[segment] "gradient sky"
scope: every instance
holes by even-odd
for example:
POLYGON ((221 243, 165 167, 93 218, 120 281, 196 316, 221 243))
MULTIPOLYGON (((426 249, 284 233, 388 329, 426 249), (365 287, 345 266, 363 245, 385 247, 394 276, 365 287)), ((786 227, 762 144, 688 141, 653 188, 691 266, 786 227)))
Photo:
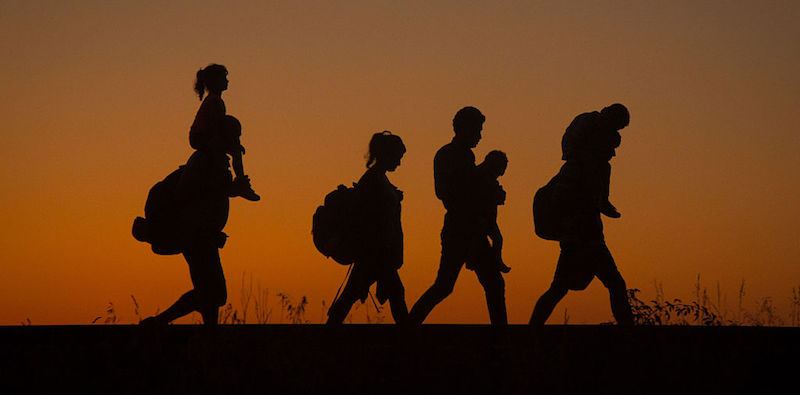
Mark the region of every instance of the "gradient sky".
MULTIPOLYGON (((234 198, 226 231, 231 237, 221 253, 231 302, 238 305, 243 272, 274 293, 310 298, 308 320, 321 321, 321 300, 331 301, 346 271, 314 250, 310 234, 311 215, 328 190, 361 177, 369 136, 386 128, 403 137, 408 150, 401 167, 389 177, 405 194, 403 213, 407 260, 400 272, 411 305, 434 280, 439 261, 439 232, 444 211, 433 192, 432 159, 437 149, 452 138, 451 117, 461 106, 474 105, 487 115, 483 140, 475 151, 480 160, 491 148, 507 151, 511 165, 501 181, 508 193, 507 204, 499 209, 507 262, 513 269, 506 279, 510 322, 526 323, 535 301, 551 282, 559 246, 533 236, 531 209, 532 194, 559 169, 561 134, 575 115, 616 102, 627 104, 632 117, 612 166, 612 199, 623 218, 605 221, 607 241, 630 288, 642 289, 646 298, 654 296, 654 282, 661 282, 668 297, 693 298, 696 276, 711 290, 719 283, 730 310, 735 310, 739 281, 746 280, 745 308, 768 296, 782 313, 788 310, 793 287, 800 287, 800 180, 796 172, 800 169, 800 50, 800 2, 675 1, 543 2, 404 1, 301 2, 11 1, 0 3, 0 72, 2 76, 0 168, 0 324, 89 324, 112 301, 122 322, 135 322, 131 294, 137 298, 143 316, 164 309, 192 285, 181 256, 156 256, 129 234, 133 218, 141 214, 148 189, 189 157, 188 130, 200 103, 191 88, 197 69, 213 62, 228 66, 230 87, 223 96, 229 112, 242 120, 245 168, 263 199, 257 204, 234 198)), ((432 312, 427 323, 489 323, 482 292, 473 273, 463 270, 454 293, 432 312)), ((572 324, 611 321, 606 291, 597 280, 584 293, 570 293, 549 322, 563 323, 565 308, 572 324)))

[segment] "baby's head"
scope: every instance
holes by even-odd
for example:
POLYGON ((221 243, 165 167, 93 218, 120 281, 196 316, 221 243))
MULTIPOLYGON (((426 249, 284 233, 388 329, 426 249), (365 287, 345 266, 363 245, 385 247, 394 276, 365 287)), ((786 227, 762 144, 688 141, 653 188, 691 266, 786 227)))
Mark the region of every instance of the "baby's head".
POLYGON ((502 151, 497 150, 493 150, 487 154, 484 160, 480 166, 484 168, 487 173, 493 178, 497 178, 501 176, 505 173, 508 163, 508 159, 506 154, 502 151))

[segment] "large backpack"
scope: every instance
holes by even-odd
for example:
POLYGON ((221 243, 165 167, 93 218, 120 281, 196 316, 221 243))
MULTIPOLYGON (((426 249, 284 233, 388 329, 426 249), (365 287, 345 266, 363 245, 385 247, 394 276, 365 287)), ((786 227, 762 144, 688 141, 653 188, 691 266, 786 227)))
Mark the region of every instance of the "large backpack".
POLYGON ((537 190, 534 196, 533 203, 533 214, 535 234, 542 239, 558 241, 561 237, 561 225, 563 219, 560 212, 560 206, 553 196, 556 185, 558 174, 546 184, 537 190))
POLYGON ((336 189, 325 196, 324 204, 316 209, 312 219, 312 233, 314 245, 324 255, 343 265, 349 265, 354 261, 358 245, 355 229, 356 215, 356 183, 351 188, 340 184, 336 189))
POLYGON ((565 168, 564 167, 546 184, 537 190, 534 196, 533 204, 534 229, 537 236, 546 240, 561 241, 563 237, 570 227, 574 225, 574 220, 583 194, 580 182, 575 177, 574 172, 565 172, 565 168))
POLYGON ((132 230, 133 237, 140 241, 149 243, 154 253, 161 255, 169 255, 180 254, 182 250, 179 238, 180 232, 180 206, 175 196, 175 192, 185 166, 181 166, 171 173, 163 180, 155 184, 149 191, 145 205, 145 217, 135 217, 132 230))

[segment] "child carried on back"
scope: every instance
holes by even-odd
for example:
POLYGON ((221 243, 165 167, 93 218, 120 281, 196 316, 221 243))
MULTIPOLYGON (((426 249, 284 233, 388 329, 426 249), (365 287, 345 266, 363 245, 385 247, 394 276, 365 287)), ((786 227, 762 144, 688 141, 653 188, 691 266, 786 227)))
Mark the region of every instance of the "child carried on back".
POLYGON ((562 159, 578 167, 582 185, 586 188, 596 207, 600 213, 612 218, 618 218, 622 215, 609 200, 609 192, 611 169, 610 161, 615 155, 615 149, 620 146, 621 138, 619 131, 627 126, 629 122, 629 112, 624 105, 617 103, 604 108, 599 112, 595 111, 578 115, 567 128, 562 138, 562 159))
POLYGON ((493 262, 494 267, 503 273, 507 273, 512 269, 504 264, 502 257, 502 251, 503 239, 497 223, 498 206, 505 203, 506 193, 497 179, 504 174, 507 167, 508 161, 506 154, 501 151, 495 150, 488 153, 483 162, 476 167, 477 178, 478 182, 477 189, 477 207, 480 219, 487 236, 491 241, 491 250, 488 258, 493 262))

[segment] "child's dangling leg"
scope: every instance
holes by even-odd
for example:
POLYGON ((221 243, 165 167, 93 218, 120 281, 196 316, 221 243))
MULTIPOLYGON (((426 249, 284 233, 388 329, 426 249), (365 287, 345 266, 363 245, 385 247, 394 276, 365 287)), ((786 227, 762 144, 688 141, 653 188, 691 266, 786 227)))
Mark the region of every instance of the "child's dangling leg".
POLYGON ((236 118, 231 115, 226 115, 225 125, 224 130, 219 137, 221 140, 220 144, 226 146, 226 152, 232 157, 232 166, 234 171, 235 177, 232 190, 231 197, 240 196, 251 201, 256 201, 260 200, 260 196, 251 188, 249 177, 244 173, 243 166, 242 155, 246 152, 240 141, 241 131, 241 124, 236 118))
POLYGON ((502 258, 502 256, 501 249, 494 247, 492 252, 493 256, 493 261, 494 259, 497 269, 502 273, 509 273, 511 269, 511 267, 507 266, 504 262, 502 258))
POLYGON ((234 196, 240 196, 250 201, 256 201, 260 200, 260 196, 253 190, 250 184, 249 177, 244 174, 242 156, 244 149, 240 144, 240 149, 231 153, 232 161, 232 165, 235 176, 234 184, 237 185, 234 196))
POLYGON ((601 183, 600 212, 605 215, 611 218, 619 218, 621 215, 613 204, 609 201, 610 187, 610 181, 611 165, 607 161, 598 167, 598 173, 601 183))

